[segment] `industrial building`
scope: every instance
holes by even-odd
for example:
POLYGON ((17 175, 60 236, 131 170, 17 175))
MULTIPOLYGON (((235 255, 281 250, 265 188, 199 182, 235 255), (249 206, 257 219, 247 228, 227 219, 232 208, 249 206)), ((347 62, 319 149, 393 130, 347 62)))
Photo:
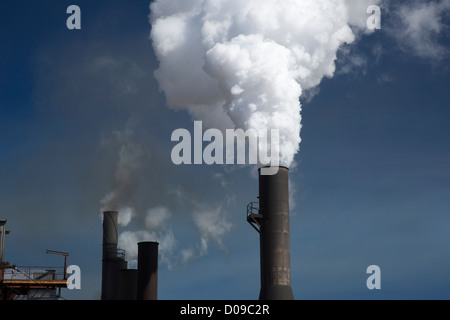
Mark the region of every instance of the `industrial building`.
MULTIPOLYGON (((276 174, 270 175, 263 175, 259 169, 259 201, 250 203, 247 208, 247 220, 259 234, 260 240, 260 277, 261 287, 259 295, 260 300, 294 300, 291 285, 290 248, 289 215, 289 187, 288 168, 279 167, 276 174)), ((104 211, 103 217, 102 270, 101 293, 101 300, 157 300, 158 282, 158 242, 146 241, 137 243, 138 249, 138 262, 137 269, 129 269, 124 250, 118 249, 118 211, 104 211)), ((56 254, 64 256, 64 266, 56 267, 19 267, 4 261, 5 243, 7 231, 6 226, 6 219, 0 219, 0 299, 4 300, 21 299, 61 299, 61 288, 67 288, 67 258, 69 254, 65 252, 46 250, 47 254, 56 254)))

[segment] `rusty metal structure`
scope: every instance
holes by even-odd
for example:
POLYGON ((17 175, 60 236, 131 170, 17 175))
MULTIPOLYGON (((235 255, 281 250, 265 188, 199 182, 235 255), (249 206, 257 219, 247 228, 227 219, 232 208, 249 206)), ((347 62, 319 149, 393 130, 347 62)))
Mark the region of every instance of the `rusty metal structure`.
POLYGON ((60 290, 58 294, 56 289, 67 288, 67 277, 62 267, 56 267, 20 266, 9 265, 4 267, 0 280, 0 300, 9 300, 18 299, 35 300, 50 299, 52 300, 61 299, 60 290))
POLYGON ((64 255, 65 259, 64 266, 60 267, 49 266, 45 267, 33 266, 19 266, 13 265, 4 260, 6 234, 8 233, 6 229, 6 219, 0 219, 0 300, 26 299, 27 300, 52 300, 61 299, 61 288, 67 288, 66 260, 69 253, 47 250, 47 253, 58 254, 64 255))
POLYGON ((258 231, 260 238, 260 277, 261 287, 259 297, 260 300, 294 300, 291 285, 290 246, 289 215, 289 169, 285 167, 279 167, 277 173, 273 175, 261 175, 261 167, 259 170, 259 203, 250 203, 247 207, 247 220, 256 231, 258 231))

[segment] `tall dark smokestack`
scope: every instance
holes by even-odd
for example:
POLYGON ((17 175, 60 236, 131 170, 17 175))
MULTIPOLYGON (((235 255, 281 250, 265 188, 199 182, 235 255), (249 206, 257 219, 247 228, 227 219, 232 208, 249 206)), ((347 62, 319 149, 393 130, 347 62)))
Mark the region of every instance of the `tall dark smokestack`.
POLYGON ((259 298, 261 300, 293 300, 293 295, 291 287, 290 248, 289 215, 289 190, 288 169, 280 166, 278 172, 274 175, 261 175, 261 170, 259 170, 259 208, 256 212, 254 206, 249 206, 247 219, 260 234, 260 258, 261 288, 259 298))
POLYGON ((119 299, 119 288, 120 270, 127 268, 127 263, 124 259, 124 251, 117 248, 118 238, 117 226, 118 226, 118 211, 105 211, 103 219, 103 242, 102 265, 102 289, 101 300, 115 300, 119 299))
POLYGON ((157 300, 158 267, 158 250, 159 242, 138 242, 138 263, 137 286, 137 300, 157 300))

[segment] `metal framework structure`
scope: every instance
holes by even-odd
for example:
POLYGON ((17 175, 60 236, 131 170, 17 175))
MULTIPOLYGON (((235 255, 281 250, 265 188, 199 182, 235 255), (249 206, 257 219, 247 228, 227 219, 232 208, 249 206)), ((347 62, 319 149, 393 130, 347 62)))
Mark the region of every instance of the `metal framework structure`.
POLYGON ((50 250, 46 250, 46 254, 56 254, 64 256, 64 267, 42 267, 28 266, 20 267, 13 265, 8 262, 4 261, 5 243, 5 236, 8 232, 6 229, 6 219, 0 219, 0 300, 27 299, 56 299, 61 298, 61 288, 67 287, 67 277, 66 270, 68 253, 64 252, 50 250), (58 294, 56 290, 59 289, 58 294))
POLYGON ((3 265, 3 267, 0 273, 0 300, 11 300, 19 298, 32 299, 56 299, 61 298, 60 293, 56 295, 56 288, 63 288, 67 287, 67 279, 65 269, 62 267, 48 267, 26 266, 3 265))

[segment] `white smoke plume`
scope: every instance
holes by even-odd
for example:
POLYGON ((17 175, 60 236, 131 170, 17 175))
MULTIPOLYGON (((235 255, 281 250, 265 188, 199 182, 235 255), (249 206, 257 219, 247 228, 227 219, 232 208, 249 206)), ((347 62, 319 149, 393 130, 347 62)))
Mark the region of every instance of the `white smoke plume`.
MULTIPOLYGON (((303 93, 316 94, 322 78, 334 76, 337 52, 344 44, 352 43, 358 35, 366 33, 367 7, 379 1, 375 0, 350 1, 346 0, 154 0, 150 6, 151 38, 159 66, 155 73, 161 89, 165 94, 168 106, 175 109, 186 109, 195 120, 203 120, 205 127, 222 129, 252 129, 256 132, 263 130, 278 129, 280 133, 280 164, 293 167, 295 154, 299 151, 302 107, 299 100, 303 93)), ((126 250, 127 258, 131 265, 135 263, 138 241, 159 241, 161 259, 170 268, 203 256, 214 246, 227 251, 222 239, 232 228, 221 204, 212 205, 195 199, 181 189, 174 189, 171 194, 188 209, 194 228, 199 232, 199 242, 192 244, 178 243, 171 228, 171 219, 179 213, 164 205, 151 208, 141 221, 140 231, 123 231, 119 237, 119 246, 126 250)), ((129 134, 118 137, 123 143, 119 156, 113 188, 102 201, 103 209, 110 208, 124 213, 122 225, 126 225, 136 216, 132 209, 124 209, 137 185, 142 158, 142 148, 131 139, 129 134)), ((216 176, 225 188, 223 177, 216 176)))
POLYGON ((439 1, 431 1, 427 2, 421 1, 409 1, 404 3, 397 8, 395 12, 397 24, 394 31, 390 33, 397 40, 397 44, 408 53, 419 57, 437 61, 448 58, 450 54, 449 48, 443 44, 445 34, 448 38, 449 28, 446 18, 450 15, 450 1, 446 0, 439 1))
MULTIPOLYGON (((161 206, 157 206, 157 207, 149 209, 145 217, 145 229, 137 231, 127 231, 121 232, 118 239, 120 248, 125 250, 127 260, 130 265, 135 267, 137 264, 137 258, 138 250, 137 243, 144 241, 155 241, 159 243, 159 251, 161 260, 169 269, 173 268, 176 263, 176 259, 172 257, 176 252, 176 248, 177 242, 171 229, 166 225, 172 216, 172 212, 167 207, 161 206)), ((119 214, 119 218, 122 213, 121 211, 119 214)))
MULTIPOLYGON (((164 206, 158 206, 148 210, 145 219, 145 228, 135 231, 128 230, 120 233, 119 238, 119 247, 125 250, 128 263, 132 266, 136 265, 138 252, 137 243, 143 241, 157 241, 159 244, 159 251, 161 260, 170 270, 181 264, 185 264, 208 253, 210 242, 227 253, 227 249, 222 240, 223 236, 230 231, 232 227, 221 207, 213 207, 205 203, 186 199, 187 195, 180 191, 177 197, 182 201, 188 201, 188 205, 192 207, 192 219, 194 224, 200 235, 199 242, 195 245, 186 246, 178 243, 172 230, 169 225, 170 219, 174 216, 169 208, 164 206)), ((119 223, 121 218, 122 212, 119 212, 119 223)))
POLYGON ((232 229, 232 225, 229 221, 225 211, 221 205, 215 204, 210 204, 206 202, 197 200, 191 194, 180 188, 176 188, 171 193, 177 200, 184 204, 184 205, 191 213, 191 217, 195 227, 200 235, 200 240, 196 245, 192 245, 188 247, 181 248, 176 263, 180 263, 185 264, 191 261, 207 254, 211 243, 227 253, 228 251, 227 247, 223 244, 222 238, 232 229))
POLYGON ((301 106, 299 99, 303 91, 316 87, 324 77, 332 77, 335 71, 336 54, 341 45, 354 42, 356 36, 349 25, 357 25, 358 35, 366 24, 368 5, 379 1, 309 0, 155 0, 150 6, 151 37, 155 53, 160 63, 155 75, 170 107, 177 109, 187 109, 195 119, 204 121, 206 126, 222 129, 233 128, 263 130, 278 129, 280 133, 280 164, 290 166, 299 149, 301 125, 301 106))
POLYGON ((126 226, 130 223, 132 219, 135 215, 134 209, 130 207, 123 207, 125 208, 121 208, 120 213, 118 216, 118 224, 122 226, 126 226))
POLYGON ((145 220, 145 224, 147 229, 150 230, 157 230, 161 228, 166 226, 167 221, 172 217, 172 214, 170 210, 166 207, 162 206, 159 206, 148 210, 145 220))

